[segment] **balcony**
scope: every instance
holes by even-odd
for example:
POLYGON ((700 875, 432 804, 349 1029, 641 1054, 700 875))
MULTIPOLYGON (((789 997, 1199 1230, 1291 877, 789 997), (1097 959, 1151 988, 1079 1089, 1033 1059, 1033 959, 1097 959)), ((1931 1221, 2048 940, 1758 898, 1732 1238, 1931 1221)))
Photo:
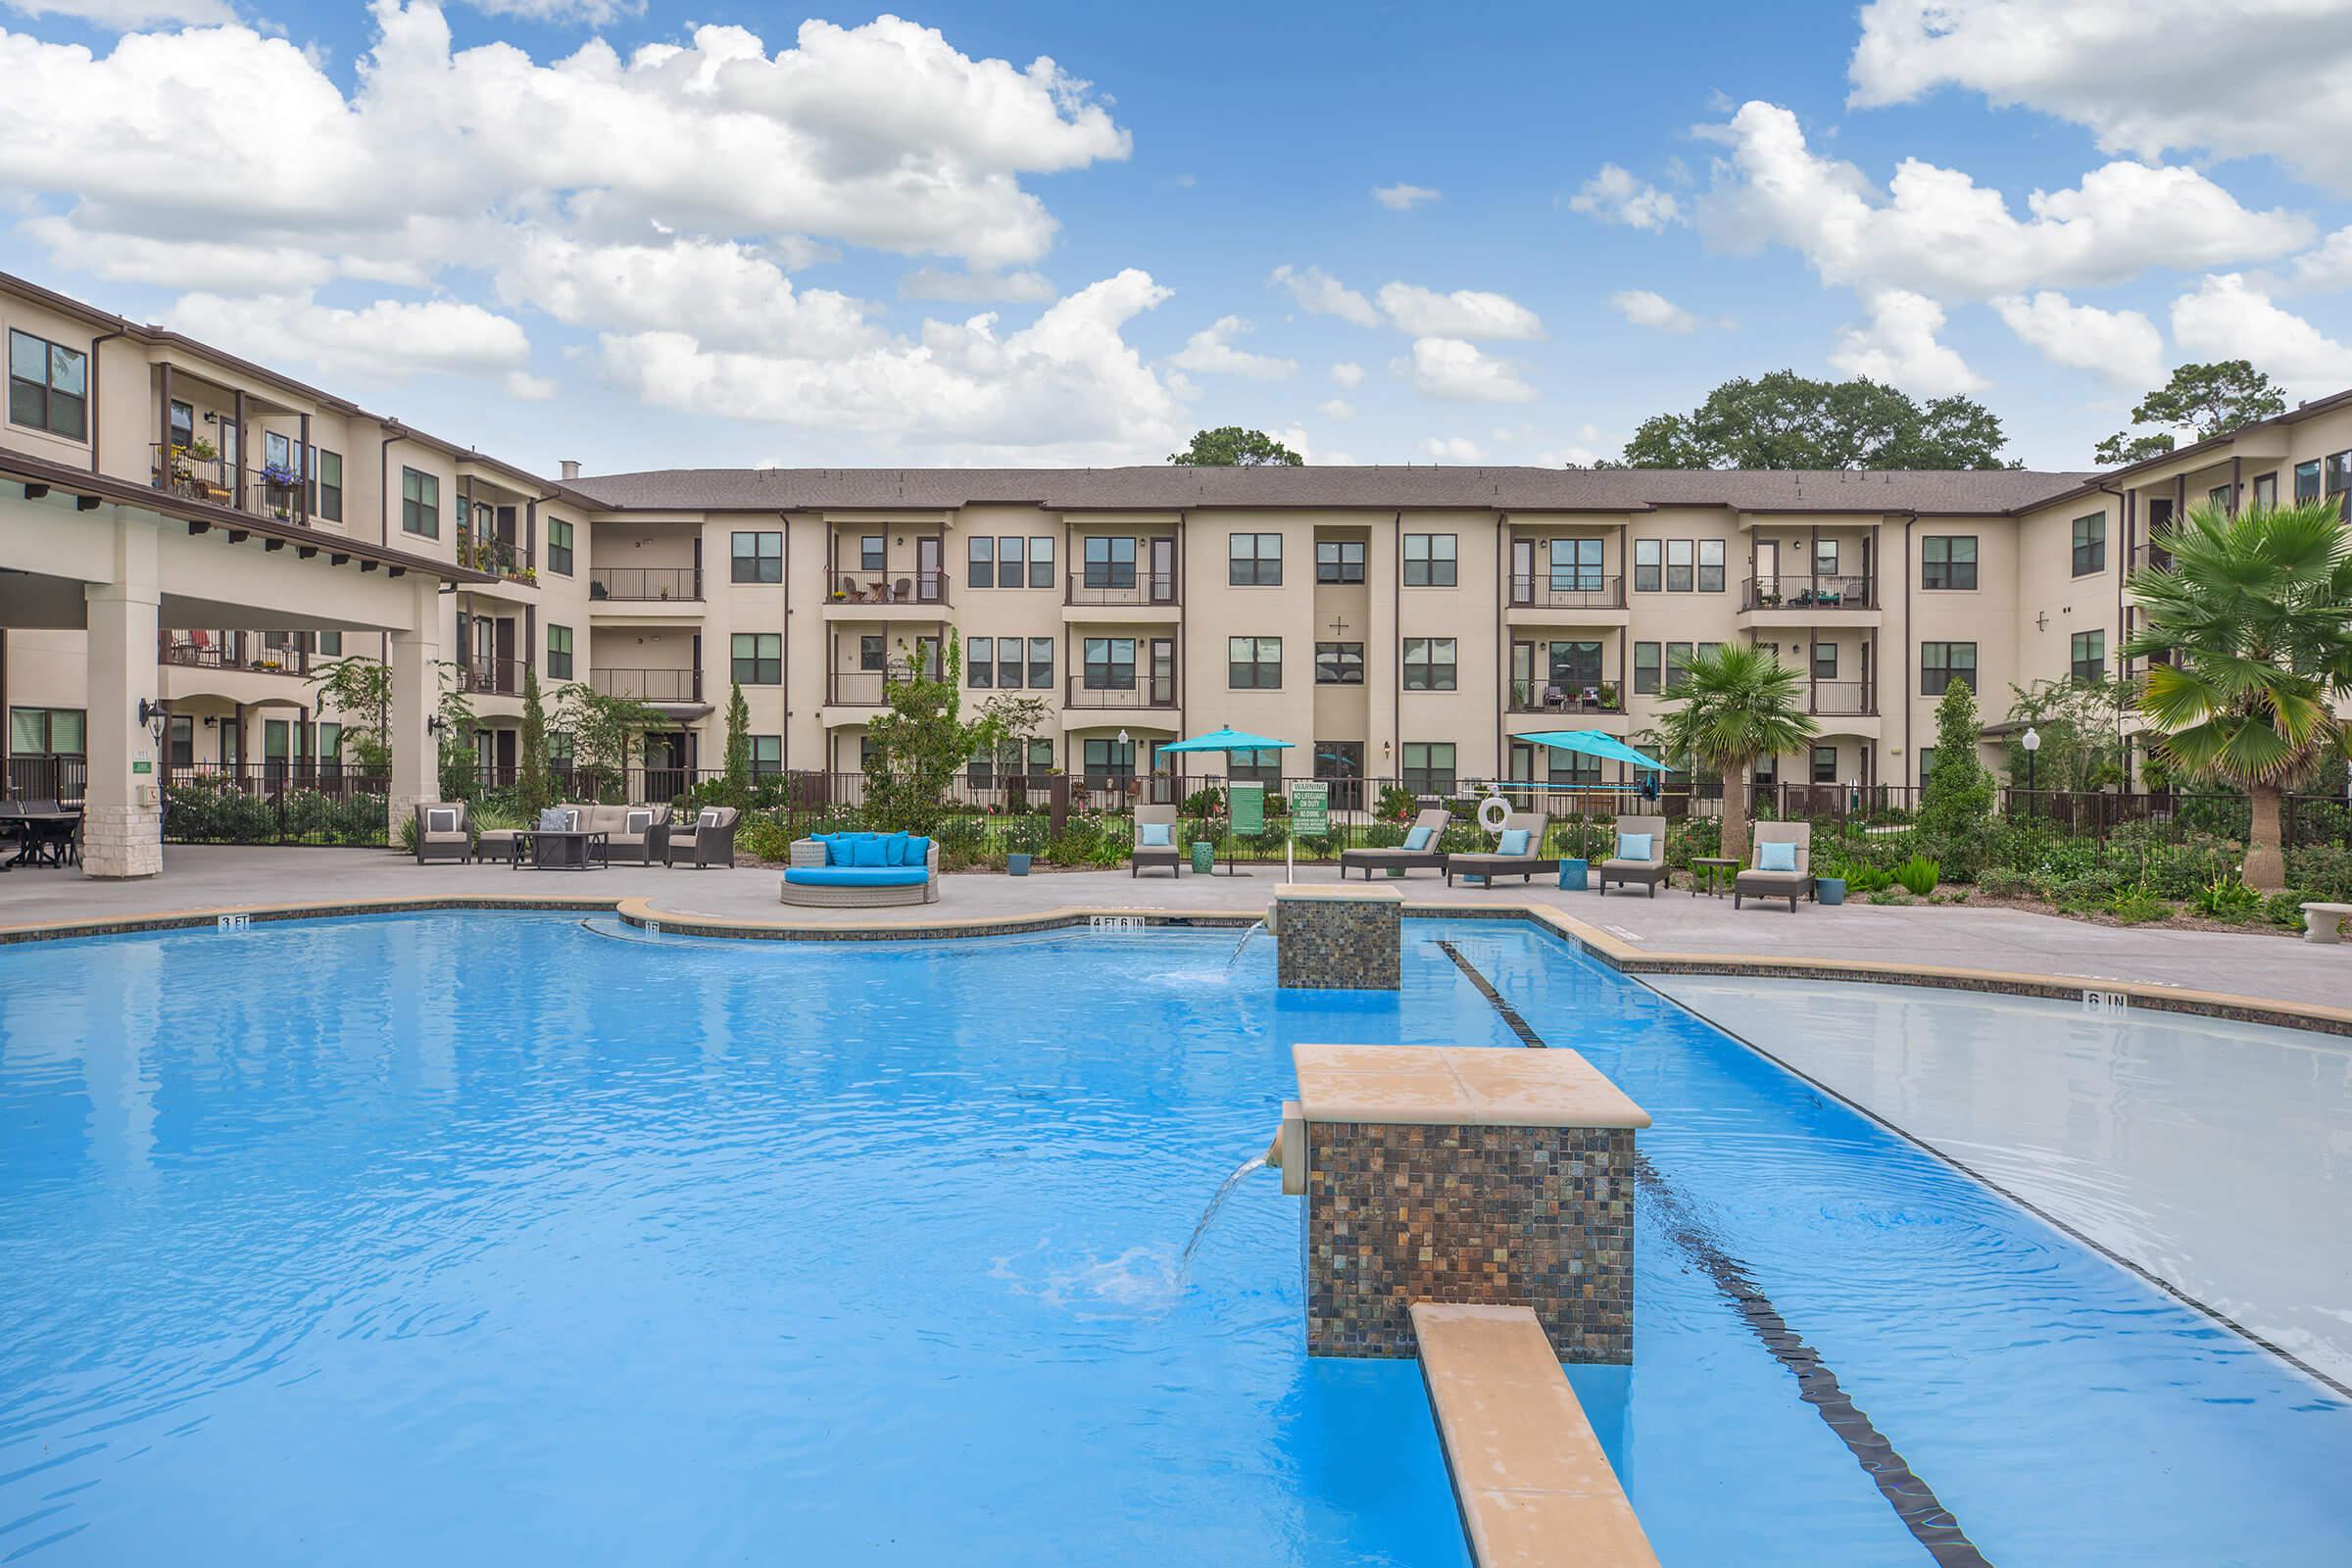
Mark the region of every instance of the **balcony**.
POLYGON ((825 588, 828 607, 916 605, 937 608, 949 604, 947 574, 939 571, 900 572, 861 570, 827 570, 825 588))
POLYGON ((533 551, 527 546, 498 537, 473 538, 467 529, 460 529, 457 534, 457 562, 459 565, 493 573, 517 582, 535 583, 537 579, 533 551))
POLYGON ((590 688, 602 696, 627 699, 650 704, 688 705, 704 702, 701 670, 681 667, 636 668, 599 666, 591 671, 590 688))
POLYGON ((1741 611, 1828 610, 1848 612, 1873 610, 1871 579, 1860 575, 1812 575, 1783 573, 1744 580, 1741 611))
POLYGON ((704 597, 701 569, 693 566, 616 566, 592 568, 587 574, 590 600, 634 603, 698 602, 704 597))
POLYGON ((1815 716, 1851 717, 1876 715, 1875 696, 1869 684, 1858 681, 1815 681, 1810 687, 1809 712, 1815 716))
POLYGON ((2132 547, 2131 554, 2131 568, 2135 571, 2146 569, 2162 570, 2169 569, 2174 562, 2171 552, 2160 546, 2149 543, 2142 543, 2132 547))
POLYGON ((1551 572, 1532 574, 1513 574, 1510 585, 1510 608, 1578 611, 1623 610, 1626 605, 1623 575, 1600 576, 1580 572, 1551 572))
POLYGON ((1176 578, 1173 573, 1128 570, 1068 573, 1064 604, 1071 607, 1123 607, 1155 606, 1176 608, 1180 603, 1176 578))
POLYGON ((215 670, 232 670, 308 677, 313 662, 303 639, 281 644, 266 643, 260 633, 196 631, 159 632, 159 662, 171 666, 215 670))
POLYGON ((285 521, 311 522, 316 519, 317 476, 306 486, 298 472, 276 467, 233 467, 218 456, 193 456, 187 448, 175 445, 168 449, 161 443, 150 443, 150 485, 180 498, 221 506, 285 521))
POLYGON ((457 678, 460 691, 471 695, 518 696, 522 693, 525 664, 522 660, 476 655, 460 662, 457 678))
MULTIPOLYGON (((1125 686, 1089 685, 1087 675, 1073 674, 1065 682, 1064 707, 1071 710, 1136 711, 1141 710, 1172 710, 1176 706, 1175 683, 1173 676, 1146 679, 1129 674, 1125 686)), ((1096 679, 1115 679, 1115 676, 1100 676, 1096 679)))
POLYGON ((1597 680, 1585 683, 1513 680, 1508 697, 1509 712, 1559 715, 1620 715, 1625 711, 1623 687, 1618 682, 1597 680))

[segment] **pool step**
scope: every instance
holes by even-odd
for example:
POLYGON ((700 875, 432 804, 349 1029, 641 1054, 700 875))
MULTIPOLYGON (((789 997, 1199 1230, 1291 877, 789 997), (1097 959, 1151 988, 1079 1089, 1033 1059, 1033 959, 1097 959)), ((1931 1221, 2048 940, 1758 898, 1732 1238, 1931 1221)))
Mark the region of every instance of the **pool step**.
POLYGON ((1476 1568, 1656 1568, 1657 1560, 1537 1318, 1525 1307, 1420 1302, 1409 1308, 1424 1379, 1476 1568))

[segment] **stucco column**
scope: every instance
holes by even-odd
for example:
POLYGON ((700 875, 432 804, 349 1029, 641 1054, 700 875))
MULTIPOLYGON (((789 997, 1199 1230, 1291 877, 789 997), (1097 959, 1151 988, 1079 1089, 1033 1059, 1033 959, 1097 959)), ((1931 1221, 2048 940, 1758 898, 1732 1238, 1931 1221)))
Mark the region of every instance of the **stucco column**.
POLYGON ((117 521, 114 581, 85 585, 87 667, 86 755, 82 861, 84 874, 94 878, 149 877, 162 871, 162 797, 155 736, 138 720, 139 702, 159 697, 157 660, 160 598, 157 533, 152 519, 119 516, 117 521))
POLYGON ((416 804, 438 799, 437 739, 427 726, 438 706, 440 636, 437 584, 428 579, 418 585, 410 630, 393 630, 387 638, 390 680, 389 743, 391 754, 388 828, 397 844, 402 822, 412 819, 416 804))

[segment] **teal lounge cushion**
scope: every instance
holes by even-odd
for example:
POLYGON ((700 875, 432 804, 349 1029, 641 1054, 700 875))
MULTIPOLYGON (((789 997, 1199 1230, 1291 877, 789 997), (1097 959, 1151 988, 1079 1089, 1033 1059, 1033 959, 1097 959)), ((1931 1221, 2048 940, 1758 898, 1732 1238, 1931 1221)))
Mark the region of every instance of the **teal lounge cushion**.
POLYGON ((1501 834, 1498 849, 1499 854, 1506 857, 1519 857, 1528 854, 1529 832, 1524 829, 1511 829, 1501 834))
POLYGON ((1757 869, 1767 871, 1792 872, 1797 869, 1795 857, 1796 847, 1792 842, 1764 842, 1757 845, 1757 869))
POLYGON ((1427 850, 1430 846, 1434 831, 1429 826, 1416 826, 1407 833, 1403 846, 1406 850, 1418 852, 1427 850))
POLYGON ((785 881, 789 884, 808 886, 858 887, 920 886, 928 880, 927 870, 920 866, 827 866, 823 867, 799 867, 786 870, 785 881))
POLYGON ((1140 847, 1151 848, 1173 848, 1172 825, 1165 823, 1144 823, 1137 826, 1137 842, 1140 847))
POLYGON ((846 864, 858 868, 876 868, 888 866, 888 849, 881 835, 861 835, 849 845, 850 855, 846 864))
POLYGON ((883 864, 890 866, 902 866, 906 864, 906 848, 908 836, 903 832, 895 832, 882 837, 884 857, 883 864))
POLYGON ((926 871, 932 842, 925 836, 908 835, 906 839, 903 861, 905 866, 926 871))
POLYGON ((1652 835, 1645 833, 1637 834, 1621 832, 1618 836, 1616 858, 1627 860, 1645 861, 1651 858, 1652 835))

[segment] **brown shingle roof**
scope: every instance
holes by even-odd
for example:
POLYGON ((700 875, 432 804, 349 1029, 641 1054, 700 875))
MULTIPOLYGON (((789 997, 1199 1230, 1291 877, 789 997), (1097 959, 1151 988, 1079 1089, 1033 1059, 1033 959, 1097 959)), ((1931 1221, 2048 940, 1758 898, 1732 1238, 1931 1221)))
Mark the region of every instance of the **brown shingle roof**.
POLYGON ((614 510, 747 511, 898 509, 942 510, 982 503, 1033 504, 1054 511, 1174 510, 1220 507, 1398 509, 1457 508, 1622 513, 1671 506, 1722 506, 1750 512, 1999 514, 2032 507, 2079 489, 2092 474, 2007 469, 1939 471, 1578 469, 1449 466, 1287 466, 1232 467, 1159 466, 1082 469, 994 468, 669 469, 579 478, 571 487, 614 510))

